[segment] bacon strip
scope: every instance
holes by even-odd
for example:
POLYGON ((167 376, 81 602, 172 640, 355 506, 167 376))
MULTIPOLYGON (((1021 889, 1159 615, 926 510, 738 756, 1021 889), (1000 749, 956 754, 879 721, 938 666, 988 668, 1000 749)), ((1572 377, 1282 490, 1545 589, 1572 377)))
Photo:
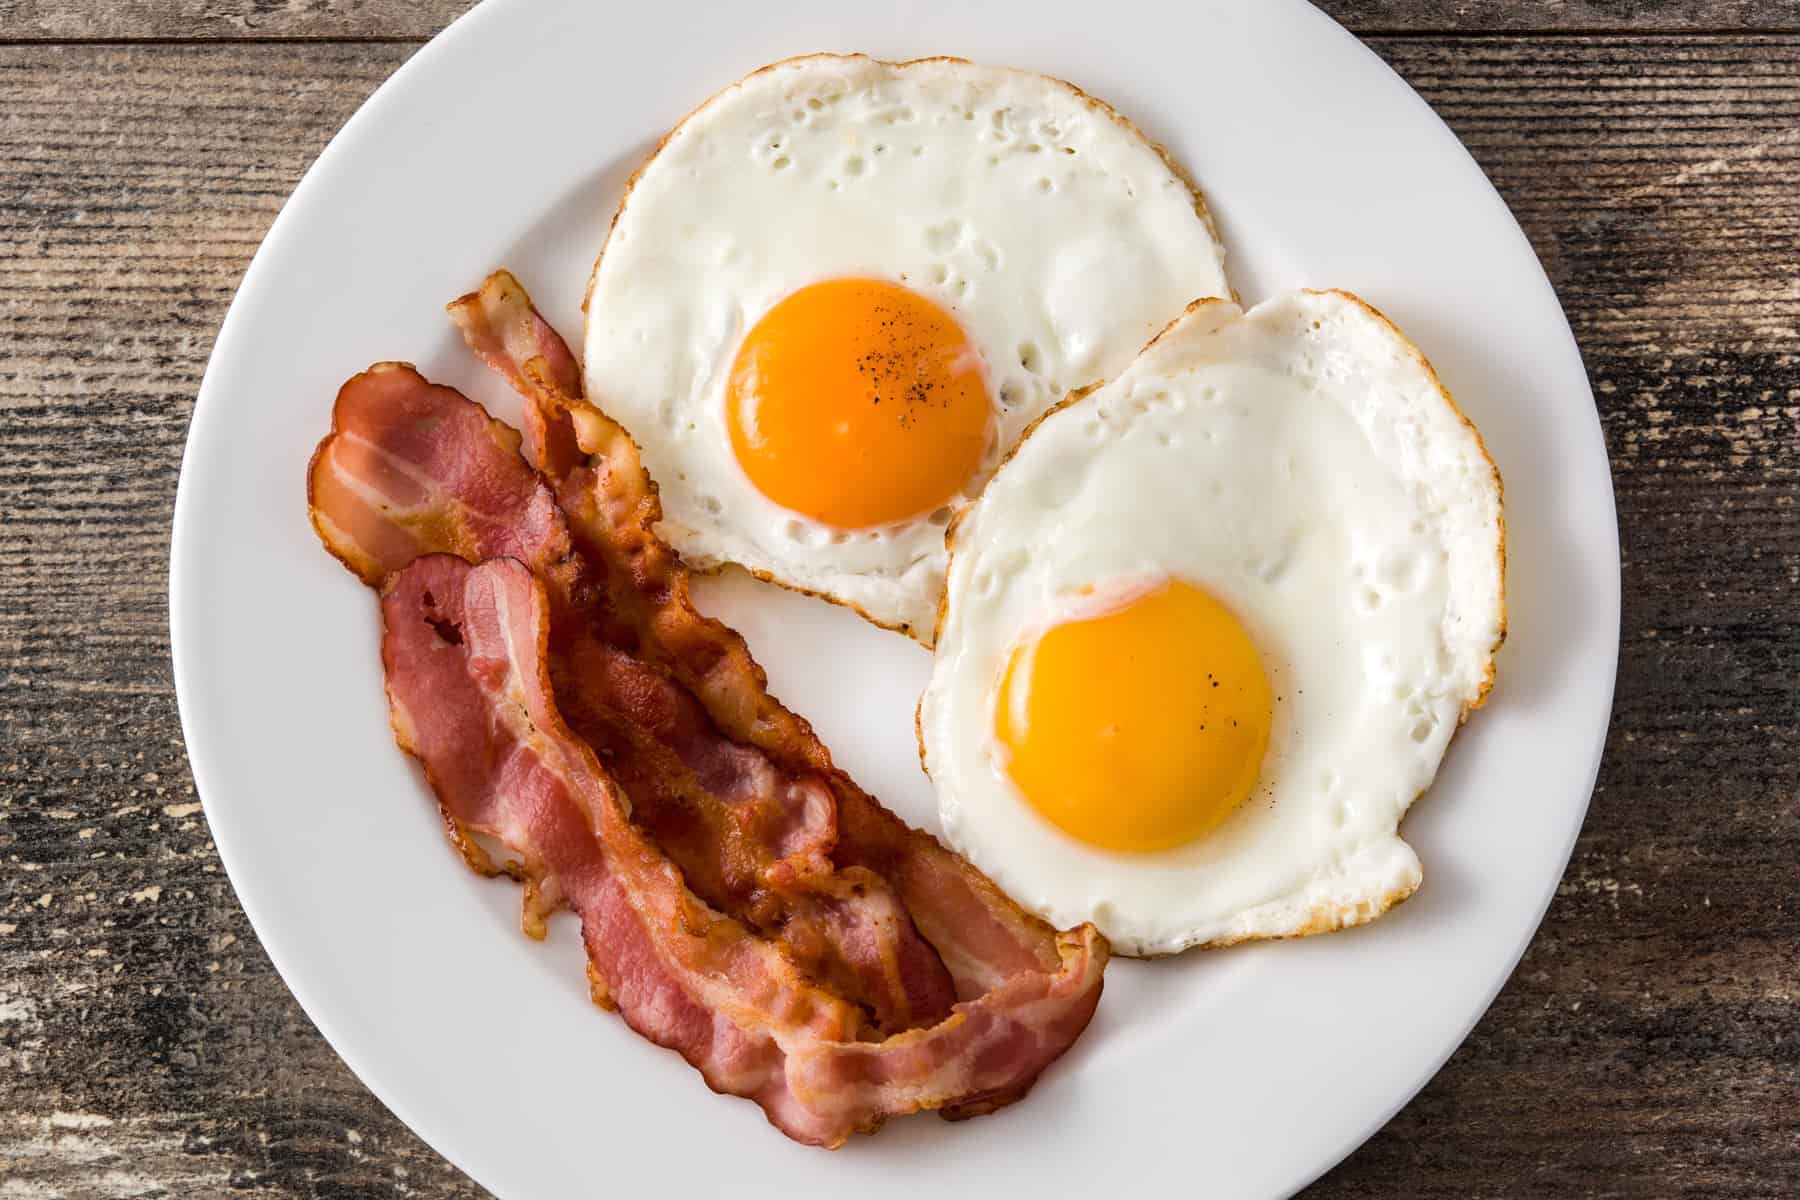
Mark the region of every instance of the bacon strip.
POLYGON ((832 859, 841 870, 870 870, 894 887, 923 936, 936 948, 964 998, 982 994, 1023 970, 1054 971, 1060 966, 1059 938, 1048 925, 1023 911, 980 872, 925 833, 905 825, 838 771, 809 724, 770 696, 765 675, 736 631, 697 612, 690 599, 688 569, 654 530, 662 515, 657 492, 627 431, 582 397, 579 367, 559 336, 534 308, 524 288, 506 271, 497 271, 478 290, 451 303, 449 312, 471 349, 507 378, 526 399, 534 455, 551 481, 579 554, 603 567, 610 610, 636 628, 642 654, 689 688, 725 737, 763 753, 782 779, 823 775, 835 800, 839 833, 832 859))
POLYGON ((395 736, 422 763, 455 839, 477 871, 496 873, 472 835, 497 837, 521 859, 511 870, 527 884, 533 907, 566 906, 579 915, 595 991, 644 1036, 683 1055, 715 1090, 755 1100, 779 1129, 801 1142, 833 1147, 893 1115, 956 1104, 975 1109, 1019 1094, 1085 1027, 1098 996, 1106 945, 1089 927, 1057 938, 1060 970, 1018 974, 937 1024, 874 1043, 851 1040, 858 1019, 852 1008, 799 975, 787 957, 687 891, 680 871, 628 817, 626 803, 591 750, 566 725, 554 705, 548 662, 551 620, 546 589, 521 562, 495 558, 476 568, 449 554, 419 558, 383 588, 383 656, 395 736))
POLYGON ((520 559, 546 584, 551 612, 551 673, 575 730, 611 764, 633 803, 634 816, 681 867, 691 887, 709 903, 780 939, 810 975, 868 1009, 870 1037, 941 1021, 957 997, 951 977, 889 886, 871 871, 837 871, 828 853, 835 834, 835 804, 826 780, 816 772, 778 776, 762 755, 719 736, 691 695, 629 651, 637 635, 597 603, 605 589, 574 550, 561 514, 539 476, 518 456, 519 435, 452 389, 431 385, 407 364, 378 364, 344 385, 334 409, 334 429, 316 451, 308 478, 313 520, 325 547, 374 588, 422 554, 444 551, 474 562, 502 556, 520 559))
MULTIPOLYGON (((859 1000, 873 1020, 816 1044, 810 1032, 774 1034, 781 1023, 739 996, 720 1064, 692 1038, 651 1031, 658 1008, 629 1020, 655 1040, 682 1050, 718 1088, 753 1097, 793 1137, 829 1145, 894 1113, 929 1107, 963 1117, 1015 1100, 1084 1028, 1098 1000, 1107 945, 1089 926, 1062 936, 1020 910, 989 882, 927 835, 906 827, 838 772, 807 724, 768 696, 765 679, 734 631, 697 615, 687 598, 687 570, 653 532, 661 510, 628 435, 580 398, 575 360, 508 275, 451 306, 470 343, 525 392, 533 452, 558 485, 554 500, 575 522, 543 514, 544 485, 518 456, 519 436, 450 389, 435 389, 408 367, 384 363, 346 385, 308 481, 316 526, 330 550, 372 583, 434 549, 477 561, 501 555, 518 558, 543 584, 545 672, 575 737, 594 751, 632 804, 631 824, 683 874, 686 900, 719 921, 744 922, 778 939, 777 959, 803 965, 800 985, 859 1000), (784 1090, 739 1071, 735 1038, 768 1037, 782 1048, 784 1090), (801 1097, 804 1113, 786 1108, 788 1095, 801 1097)), ((570 899, 560 875, 533 872, 526 852, 526 931, 540 933, 544 913, 570 899)), ((451 820, 453 837, 476 869, 494 870, 465 834, 490 827, 451 820)), ((619 1000, 599 959, 589 965, 599 999, 619 1000)))

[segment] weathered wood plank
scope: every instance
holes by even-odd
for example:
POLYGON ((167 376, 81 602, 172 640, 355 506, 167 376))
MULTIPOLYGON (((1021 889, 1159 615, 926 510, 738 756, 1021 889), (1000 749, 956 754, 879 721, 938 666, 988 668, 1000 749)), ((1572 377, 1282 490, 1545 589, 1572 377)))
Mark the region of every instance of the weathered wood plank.
POLYGON ((1469 0, 1314 0, 1315 4, 1358 35, 1371 36, 1401 32, 1427 35, 1441 33, 1607 33, 1640 34, 1706 30, 1732 32, 1793 30, 1800 26, 1800 5, 1789 0, 1533 0, 1498 3, 1469 0))
POLYGON ((1443 1073, 1399 1119, 1326 1181, 1321 1193, 1359 1196, 1439 1190, 1475 1195, 1788 1195, 1800 1175, 1800 1002, 1792 983, 1800 951, 1800 883, 1799 702, 1800 612, 1791 600, 1800 569, 1800 355, 1800 46, 1791 40, 1589 40, 1521 43, 1390 41, 1376 47, 1447 118, 1508 199, 1555 281, 1587 360, 1611 451, 1624 554, 1623 642, 1614 724, 1591 814, 1549 918, 1505 993, 1443 1073))
MULTIPOLYGON (((471 6, 467 0, 45 0, 0 0, 0 40, 239 39, 426 39, 471 6)), ((1800 0, 1521 0, 1504 4, 1449 0, 1319 0, 1319 7, 1357 33, 1386 33, 1607 31, 1637 33, 1692 30, 1800 30, 1800 0)))
MULTIPOLYGON (((1493 1010, 1421 1098, 1317 1189, 1318 1196, 1785 1195, 1800 1176, 1800 997, 1793 986, 1800 942, 1800 702, 1795 586, 1800 579, 1800 38, 1390 39, 1376 45, 1457 128, 1512 203, 1561 290, 1600 396, 1625 535, 1625 630, 1615 727, 1587 829, 1543 931, 1493 1010)), ((248 257, 306 163, 408 46, 0 47, 0 973, 0 1174, 10 1196, 481 1196, 381 1109, 314 1034, 256 945, 220 869, 187 775, 169 679, 164 598, 169 509, 188 410, 212 337, 248 257)))
POLYGON ((9 1196, 479 1196, 480 1192, 384 1112, 328 1049, 273 974, 221 871, 186 768, 167 663, 165 572, 170 508, 187 414, 212 337, 246 262, 305 163, 410 49, 379 47, 0 51, 0 465, 0 790, 0 1178, 9 1196))

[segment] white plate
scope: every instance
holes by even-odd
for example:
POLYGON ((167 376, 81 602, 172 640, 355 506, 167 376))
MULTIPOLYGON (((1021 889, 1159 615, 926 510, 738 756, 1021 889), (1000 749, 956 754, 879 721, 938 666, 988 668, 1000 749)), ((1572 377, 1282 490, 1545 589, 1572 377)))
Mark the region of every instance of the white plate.
MULTIPOLYGON (((170 595, 175 671, 191 763, 222 858, 267 952, 324 1035, 377 1095, 436 1148, 506 1200, 730 1187, 732 1195, 902 1197, 995 1190, 1092 1195, 1097 1188, 1265 1197, 1296 1190, 1367 1137, 1422 1085, 1464 1036, 1508 975, 1551 897, 1589 798, 1609 711, 1618 633, 1618 551, 1607 459, 1580 358, 1551 288, 1510 214, 1454 137, 1378 58, 1300 2, 881 3, 607 5, 491 0, 420 52, 346 125, 293 195, 252 264, 218 339, 194 415, 176 510, 170 595), (441 305, 504 263, 579 346, 578 298, 624 179, 662 132, 711 91, 766 61, 822 48, 898 58, 945 52, 1062 75, 1117 104, 1196 173, 1220 217, 1235 283, 1248 303, 1294 285, 1348 286, 1381 307, 1425 349, 1485 437, 1507 480, 1512 630, 1492 702, 1454 743, 1437 784, 1404 825, 1427 868, 1419 897, 1371 927, 1334 936, 1112 967, 1094 1026, 1026 1102, 969 1124, 910 1117, 833 1155, 787 1143, 748 1102, 711 1095, 692 1070, 590 1006, 571 920, 540 946, 518 934, 516 888, 474 878, 447 847, 420 777, 389 738, 380 683, 374 599, 319 548, 303 512, 303 471, 341 381, 373 360, 402 357, 515 417, 517 405, 455 344, 441 305)), ((929 789, 914 760, 910 711, 928 671, 925 652, 842 613, 738 578, 706 587, 702 602, 743 629, 783 697, 816 722, 842 764, 907 819, 933 826, 929 789)))

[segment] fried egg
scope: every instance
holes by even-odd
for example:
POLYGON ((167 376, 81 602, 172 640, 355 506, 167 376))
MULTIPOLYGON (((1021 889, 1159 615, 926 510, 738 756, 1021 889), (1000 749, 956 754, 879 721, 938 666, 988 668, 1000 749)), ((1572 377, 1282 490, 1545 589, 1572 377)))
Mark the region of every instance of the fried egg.
POLYGON ((1028 435, 955 528, 933 673, 918 710, 921 749, 948 840, 1022 904, 1062 927, 1092 920, 1122 953, 1143 955, 1331 930, 1373 919, 1420 886, 1421 862, 1396 831, 1406 809, 1431 782, 1454 730, 1488 692, 1504 627, 1502 494, 1496 468, 1426 361, 1380 314, 1346 292, 1297 292, 1243 312, 1229 300, 1194 304, 1114 380, 1053 410, 1028 435))
POLYGON ((1221 246, 1197 191, 1160 151, 1114 110, 1065 83, 1030 73, 938 58, 900 64, 822 54, 766 67, 713 98, 674 130, 632 183, 590 282, 584 364, 587 392, 632 433, 662 494, 665 536, 698 569, 735 562, 769 579, 849 605, 878 623, 929 640, 942 588, 945 526, 970 502, 1027 425, 1072 389, 1120 371, 1152 334, 1194 297, 1228 295, 1221 246))

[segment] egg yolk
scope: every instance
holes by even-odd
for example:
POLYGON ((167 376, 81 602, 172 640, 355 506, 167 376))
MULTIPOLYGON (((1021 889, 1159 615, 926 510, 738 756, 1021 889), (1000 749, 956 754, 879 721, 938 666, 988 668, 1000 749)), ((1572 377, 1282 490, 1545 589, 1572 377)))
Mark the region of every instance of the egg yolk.
POLYGON ((1167 580, 1099 613, 1059 624, 1014 648, 1002 675, 994 717, 1001 765, 1024 798, 1046 819, 1082 842, 1112 851, 1147 852, 1178 846, 1210 833, 1243 801, 1256 781, 1269 737, 1273 696, 1259 657, 1244 627, 1229 609, 1206 590, 1179 580, 1167 580))
POLYGON ((777 302, 749 331, 730 370, 726 418, 735 455, 756 488, 776 504, 831 526, 850 530, 895 522, 931 513, 951 500, 978 466, 986 448, 991 407, 979 356, 951 314, 904 286, 877 279, 843 278, 810 285, 777 302))

